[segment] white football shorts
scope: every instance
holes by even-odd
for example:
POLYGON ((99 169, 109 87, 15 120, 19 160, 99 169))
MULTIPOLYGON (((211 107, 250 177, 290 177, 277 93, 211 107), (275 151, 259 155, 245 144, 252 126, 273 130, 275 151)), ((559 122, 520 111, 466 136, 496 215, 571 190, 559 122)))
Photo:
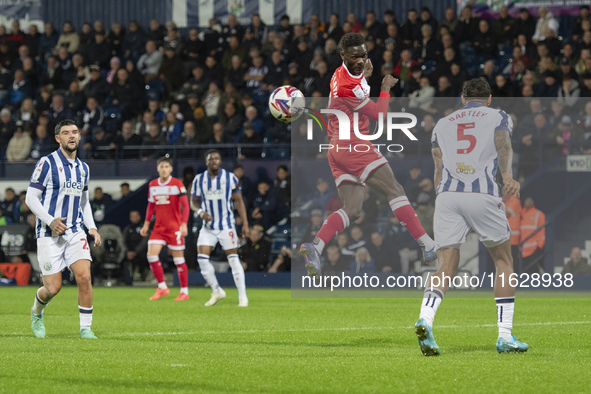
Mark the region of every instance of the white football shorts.
POLYGON ((85 232, 79 232, 63 236, 51 237, 42 237, 37 239, 38 257, 39 267, 43 275, 46 276, 58 273, 69 267, 78 260, 87 260, 92 261, 87 237, 85 232))
POLYGON ((470 229, 474 230, 487 248, 497 246, 510 239, 511 232, 505 211, 505 206, 501 198, 482 193, 442 192, 436 197, 434 220, 434 229, 435 241, 440 248, 453 247, 457 248, 466 241, 466 237, 470 229))
POLYGON ((223 249, 225 251, 238 248, 239 246, 239 241, 237 232, 235 228, 224 230, 213 230, 205 228, 201 228, 198 238, 197 242, 197 246, 208 246, 215 247, 218 242, 219 242, 223 249))

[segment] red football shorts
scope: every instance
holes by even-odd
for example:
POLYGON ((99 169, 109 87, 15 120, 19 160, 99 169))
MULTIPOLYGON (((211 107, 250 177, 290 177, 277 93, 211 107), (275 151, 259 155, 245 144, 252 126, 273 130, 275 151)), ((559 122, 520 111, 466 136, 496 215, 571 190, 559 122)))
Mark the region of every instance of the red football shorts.
POLYGON ((156 227, 152 232, 149 238, 148 244, 156 244, 167 245, 170 250, 185 250, 185 242, 184 238, 181 234, 180 228, 176 231, 171 229, 167 229, 160 227, 156 227))
POLYGON ((365 185, 365 182, 371 173, 381 166, 388 163, 387 159, 381 153, 372 143, 367 142, 351 144, 331 142, 333 148, 328 151, 328 161, 338 189, 342 182, 346 181, 365 185))

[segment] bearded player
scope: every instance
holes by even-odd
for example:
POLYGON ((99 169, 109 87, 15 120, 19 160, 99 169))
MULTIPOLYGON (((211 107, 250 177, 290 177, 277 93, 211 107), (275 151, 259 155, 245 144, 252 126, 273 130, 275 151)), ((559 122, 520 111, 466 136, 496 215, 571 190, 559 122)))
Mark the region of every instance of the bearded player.
POLYGON ((151 220, 155 213, 156 221, 148 242, 148 249, 147 258, 153 273, 158 282, 158 287, 154 295, 149 300, 157 300, 170 293, 164 278, 164 274, 159 255, 163 247, 167 245, 173 257, 174 264, 176 265, 181 289, 179 294, 174 300, 179 301, 189 300, 188 287, 188 273, 184 255, 185 244, 184 239, 188 233, 187 225, 190 209, 189 203, 186 193, 186 189, 181 181, 171 176, 173 168, 172 159, 167 155, 157 160, 158 178, 151 181, 149 185, 148 204, 144 225, 139 233, 143 236, 147 236, 151 220))
MULTIPOLYGON (((329 115, 328 136, 332 145, 340 149, 329 149, 328 160, 344 207, 328 217, 312 243, 301 244, 300 251, 305 256, 308 275, 317 276, 321 274, 320 256, 326 244, 358 218, 363 205, 365 186, 368 185, 384 193, 394 214, 408 229, 422 249, 424 258, 427 263, 434 261, 437 257, 435 243, 425 232, 400 183, 396 180, 387 160, 371 142, 363 140, 352 133, 349 140, 339 140, 339 122, 335 115, 329 115)), ((354 118, 353 113, 358 112, 358 127, 361 134, 369 134, 369 119, 378 120, 379 114, 385 115, 388 110, 390 90, 398 81, 391 75, 387 75, 383 78, 380 95, 377 104, 370 100, 370 88, 365 77, 370 77, 373 69, 363 37, 355 32, 344 35, 340 42, 340 54, 344 64, 335 71, 330 84, 330 108, 345 112, 349 118, 349 124, 353 124, 354 118)))

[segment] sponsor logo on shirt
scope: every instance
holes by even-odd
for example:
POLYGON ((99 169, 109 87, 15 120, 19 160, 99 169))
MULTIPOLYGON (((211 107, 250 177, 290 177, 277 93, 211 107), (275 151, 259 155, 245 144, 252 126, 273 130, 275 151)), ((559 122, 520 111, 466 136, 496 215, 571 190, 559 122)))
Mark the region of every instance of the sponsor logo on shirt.
POLYGON ((470 174, 474 174, 475 172, 475 170, 472 165, 465 165, 464 163, 460 162, 461 163, 456 163, 457 166, 456 173, 470 174))

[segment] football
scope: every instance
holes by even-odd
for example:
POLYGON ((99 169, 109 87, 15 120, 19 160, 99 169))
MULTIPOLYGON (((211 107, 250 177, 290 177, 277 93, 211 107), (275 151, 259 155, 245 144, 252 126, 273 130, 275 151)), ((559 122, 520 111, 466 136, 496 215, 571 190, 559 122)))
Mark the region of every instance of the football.
POLYGON ((271 95, 269 99, 269 108, 272 115, 281 122, 290 122, 295 120, 301 116, 304 111, 304 97, 301 91, 293 86, 286 85, 277 88, 271 95))

